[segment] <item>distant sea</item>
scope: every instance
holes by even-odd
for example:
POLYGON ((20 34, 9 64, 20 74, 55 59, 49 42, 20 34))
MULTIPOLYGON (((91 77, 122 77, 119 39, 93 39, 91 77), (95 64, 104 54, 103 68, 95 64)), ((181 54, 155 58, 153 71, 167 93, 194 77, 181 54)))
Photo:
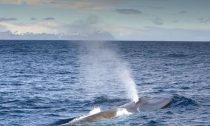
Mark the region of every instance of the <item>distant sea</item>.
POLYGON ((169 108, 161 110, 146 112, 142 112, 128 116, 121 117, 90 124, 104 126, 110 125, 129 126, 139 125, 144 126, 205 126, 210 125, 210 43, 206 42, 146 42, 142 41, 138 42, 127 41, 109 42, 103 42, 98 50, 95 42, 69 41, 21 41, 10 40, 6 41, 0 41, 0 126, 49 126, 58 125, 64 123, 67 119, 87 114, 93 108, 98 106, 105 110, 111 108, 125 104, 129 101, 121 84, 114 76, 112 67, 116 67, 116 62, 123 62, 127 64, 132 76, 136 83, 139 96, 147 96, 152 97, 166 95, 173 97, 173 102, 169 108), (107 52, 103 52, 103 46, 111 50, 117 55, 118 59, 109 58, 111 54, 107 52))

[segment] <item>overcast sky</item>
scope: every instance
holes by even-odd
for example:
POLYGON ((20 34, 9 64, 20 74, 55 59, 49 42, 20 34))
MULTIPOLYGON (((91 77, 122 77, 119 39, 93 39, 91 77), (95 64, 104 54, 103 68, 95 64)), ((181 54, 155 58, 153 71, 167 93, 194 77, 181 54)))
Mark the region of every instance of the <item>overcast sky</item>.
POLYGON ((151 40, 180 41, 210 41, 210 0, 0 0, 0 39, 78 39, 125 40, 151 40))

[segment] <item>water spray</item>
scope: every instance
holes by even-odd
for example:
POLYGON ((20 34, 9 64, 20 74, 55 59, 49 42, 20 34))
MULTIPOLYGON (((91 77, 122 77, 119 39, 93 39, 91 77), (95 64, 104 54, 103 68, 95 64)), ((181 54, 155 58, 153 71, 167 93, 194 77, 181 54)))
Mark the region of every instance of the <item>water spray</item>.
POLYGON ((112 87, 116 86, 116 89, 119 90, 119 87, 120 88, 126 92, 129 99, 134 102, 138 102, 139 99, 137 90, 135 82, 131 74, 131 72, 127 63, 120 58, 114 50, 107 46, 105 42, 89 42, 85 43, 85 41, 82 46, 84 47, 83 50, 86 49, 86 51, 82 56, 83 58, 81 62, 84 63, 80 66, 90 64, 84 68, 81 69, 87 69, 85 74, 83 70, 84 76, 86 79, 85 83, 89 82, 90 84, 87 86, 93 86, 90 90, 94 89, 94 88, 101 93, 103 92, 107 92, 108 91, 110 87, 112 87), (120 83, 118 85, 114 85, 118 83, 116 82, 120 83), (100 91, 100 89, 105 91, 100 91), (107 85, 110 84, 112 85, 107 85), (122 84, 124 85, 119 85, 122 84))

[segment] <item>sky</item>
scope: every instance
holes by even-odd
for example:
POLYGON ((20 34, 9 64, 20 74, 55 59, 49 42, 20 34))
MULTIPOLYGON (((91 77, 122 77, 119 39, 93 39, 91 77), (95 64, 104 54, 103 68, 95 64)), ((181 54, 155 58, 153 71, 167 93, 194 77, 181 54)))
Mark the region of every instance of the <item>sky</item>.
POLYGON ((0 39, 32 39, 73 40, 118 40, 151 41, 210 41, 210 0, 0 0, 0 39))

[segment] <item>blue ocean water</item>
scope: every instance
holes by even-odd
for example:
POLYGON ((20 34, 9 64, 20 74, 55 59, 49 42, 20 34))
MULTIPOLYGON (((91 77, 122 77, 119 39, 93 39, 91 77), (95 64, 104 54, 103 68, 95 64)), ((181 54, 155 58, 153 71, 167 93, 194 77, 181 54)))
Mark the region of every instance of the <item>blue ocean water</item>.
MULTIPOLYGON (((112 69, 105 69, 113 65, 113 62, 119 62, 123 61, 127 63, 136 82, 138 91, 140 96, 148 96, 152 97, 165 95, 169 95, 173 97, 173 101, 170 107, 162 110, 146 112, 142 112, 135 114, 98 122, 89 125, 120 125, 131 126, 135 125, 150 126, 163 125, 178 126, 210 125, 210 43, 198 42, 131 42, 127 41, 119 42, 105 42, 104 46, 114 52, 120 60, 107 58, 103 59, 106 55, 106 51, 102 52, 101 48, 98 50, 94 50, 94 42, 66 41, 12 41, 0 41, 0 125, 5 126, 42 126, 59 125, 71 118, 86 114, 94 107, 98 106, 105 109, 125 104, 130 101, 125 96, 125 92, 117 87, 121 84, 115 80, 112 69), (94 54, 88 52, 93 49, 94 54), (94 66, 90 66, 96 61, 97 62, 94 66), (98 62, 97 58, 101 59, 98 62)), ((109 52, 106 57, 109 57, 109 52)))

